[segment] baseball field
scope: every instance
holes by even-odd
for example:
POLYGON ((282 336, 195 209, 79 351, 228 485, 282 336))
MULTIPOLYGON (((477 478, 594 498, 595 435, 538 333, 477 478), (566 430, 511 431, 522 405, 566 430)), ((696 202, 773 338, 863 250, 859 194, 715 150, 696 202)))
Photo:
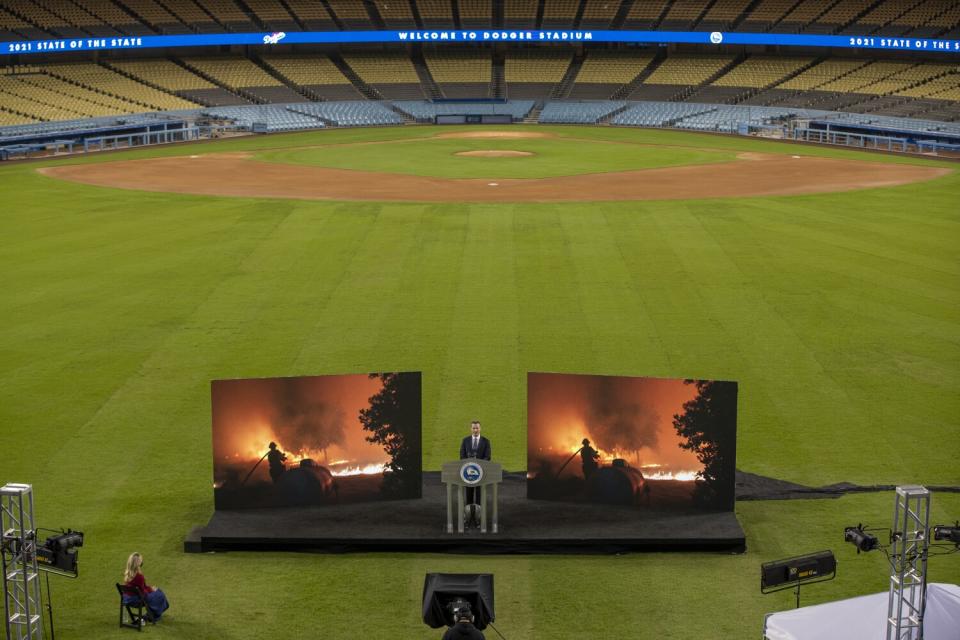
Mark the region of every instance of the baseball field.
MULTIPOLYGON (((840 561, 837 579, 803 591, 805 605, 886 590, 886 561, 842 543, 844 525, 890 526, 892 492, 865 492, 827 500, 740 501, 736 508, 749 545, 744 555, 691 553, 576 556, 497 556, 271 553, 184 554, 183 539, 192 526, 206 523, 213 509, 209 382, 214 379, 384 371, 423 371, 424 469, 438 469, 477 417, 505 469, 525 469, 525 383, 528 370, 738 380, 738 469, 815 487, 837 483, 960 486, 960 174, 955 163, 742 138, 654 130, 520 125, 500 128, 402 127, 259 136, 1 166, 0 415, 3 481, 33 483, 38 525, 84 530, 79 579, 50 579, 59 638, 119 638, 116 583, 131 550, 144 553, 146 580, 165 589, 173 608, 160 624, 145 631, 156 638, 440 638, 419 620, 424 572, 493 572, 496 580, 496 626, 505 638, 755 638, 766 613, 793 607, 793 593, 759 594, 759 564, 789 556, 832 548, 840 561)), ((936 492, 931 518, 939 524, 960 518, 960 494, 936 492)), ((930 559, 930 580, 960 582, 960 554, 930 559)))

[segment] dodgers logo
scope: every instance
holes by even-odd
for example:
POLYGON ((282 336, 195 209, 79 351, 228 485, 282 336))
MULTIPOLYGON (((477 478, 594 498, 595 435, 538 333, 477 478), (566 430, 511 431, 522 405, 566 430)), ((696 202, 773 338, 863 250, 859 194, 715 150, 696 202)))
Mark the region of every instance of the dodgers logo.
POLYGON ((483 477, 483 470, 481 466, 473 461, 463 464, 460 470, 460 478, 467 484, 474 485, 480 482, 483 477))
POLYGON ((723 36, 721 32, 715 32, 710 33, 710 42, 714 44, 720 44, 723 40, 723 36))
POLYGON ((277 44, 281 40, 286 37, 285 32, 276 32, 276 33, 265 35, 263 39, 264 44, 277 44))

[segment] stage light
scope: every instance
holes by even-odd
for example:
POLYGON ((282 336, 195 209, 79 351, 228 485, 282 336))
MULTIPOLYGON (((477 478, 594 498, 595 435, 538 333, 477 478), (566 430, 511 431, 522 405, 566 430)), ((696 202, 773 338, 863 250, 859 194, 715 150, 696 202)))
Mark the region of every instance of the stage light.
POLYGON ((810 554, 773 561, 761 565, 761 593, 767 594, 790 588, 795 588, 796 594, 796 605, 799 609, 800 597, 800 587, 804 584, 810 584, 832 580, 836 575, 836 560, 834 555, 831 551, 827 550, 810 554))
POLYGON ((828 550, 811 554, 773 561, 761 565, 761 591, 765 593, 793 586, 799 583, 824 580, 834 577, 836 570, 836 560, 834 554, 828 550))
POLYGON ((844 531, 844 540, 853 544, 858 549, 857 553, 864 552, 868 552, 879 548, 879 541, 875 536, 865 531, 862 524, 859 524, 855 527, 846 527, 844 531))
POLYGON ((951 542, 960 546, 960 522, 953 525, 937 525, 933 528, 934 540, 951 542))
POLYGON ((468 607, 474 618, 473 625, 478 629, 483 629, 495 620, 493 574, 452 574, 430 573, 425 576, 423 595, 423 622, 432 628, 455 625, 457 612, 468 607))

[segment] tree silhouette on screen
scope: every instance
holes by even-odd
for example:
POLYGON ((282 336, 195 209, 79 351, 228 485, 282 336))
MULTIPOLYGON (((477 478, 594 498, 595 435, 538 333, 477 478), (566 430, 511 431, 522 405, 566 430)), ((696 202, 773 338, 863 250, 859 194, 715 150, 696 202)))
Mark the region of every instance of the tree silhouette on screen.
POLYGON ((734 500, 737 392, 736 382, 685 380, 685 384, 695 384, 698 391, 697 397, 683 404, 683 413, 674 415, 673 424, 678 434, 686 440, 678 444, 681 448, 693 451, 703 466, 701 474, 702 481, 698 481, 695 497, 704 504, 716 508, 732 509, 734 500))
POLYGON ((359 418, 365 430, 371 433, 365 440, 381 445, 392 460, 386 464, 382 493, 395 497, 420 497, 421 491, 421 394, 419 373, 383 373, 371 374, 371 378, 380 378, 383 382, 383 388, 369 399, 370 406, 360 411, 359 418))

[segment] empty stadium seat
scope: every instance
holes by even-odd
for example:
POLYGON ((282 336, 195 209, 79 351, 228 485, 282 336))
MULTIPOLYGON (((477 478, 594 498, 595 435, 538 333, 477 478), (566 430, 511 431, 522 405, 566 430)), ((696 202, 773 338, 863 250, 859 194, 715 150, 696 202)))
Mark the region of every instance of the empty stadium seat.
POLYGON ((546 103, 539 116, 538 122, 545 123, 596 124, 603 118, 618 110, 628 106, 625 101, 605 101, 560 102, 552 101, 546 103))
POLYGON ((431 75, 446 98, 482 98, 491 97, 492 62, 488 51, 463 51, 446 49, 425 53, 425 60, 431 75))
POLYGON ((547 97, 555 86, 563 79, 573 57, 570 52, 561 50, 518 50, 509 51, 505 60, 504 73, 509 98, 528 98, 547 97))
POLYGON ((384 53, 372 54, 344 54, 343 59, 349 66, 364 82, 372 87, 386 99, 422 99, 424 95, 420 85, 420 79, 409 57, 402 53, 384 53))
POLYGON ((315 55, 283 56, 264 56, 263 61, 278 73, 310 95, 320 100, 357 100, 363 98, 351 82, 327 56, 317 54, 315 55))

